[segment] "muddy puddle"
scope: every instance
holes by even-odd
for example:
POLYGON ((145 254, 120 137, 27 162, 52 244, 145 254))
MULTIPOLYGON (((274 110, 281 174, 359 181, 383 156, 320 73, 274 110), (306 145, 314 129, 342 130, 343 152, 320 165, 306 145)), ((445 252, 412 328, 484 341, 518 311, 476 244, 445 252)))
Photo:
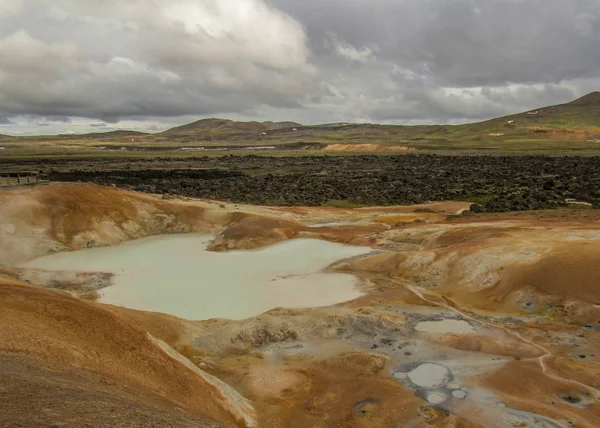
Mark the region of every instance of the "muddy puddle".
POLYGON ((439 320, 418 322, 415 326, 415 330, 419 332, 423 332, 435 334, 468 334, 475 333, 476 330, 467 322, 463 320, 447 319, 443 319, 439 320))
POLYGON ((100 302, 141 310, 169 313, 184 318, 198 320, 217 318, 242 319, 257 315, 277 307, 298 308, 327 306, 354 299, 362 295, 358 278, 351 275, 321 272, 335 261, 368 253, 372 250, 367 247, 355 247, 309 239, 292 240, 259 250, 218 253, 205 251, 213 237, 204 235, 172 235, 147 238, 111 247, 90 249, 47 256, 29 262, 22 267, 61 271, 106 272, 114 274, 113 285, 102 290, 100 302))
POLYGON ((444 410, 459 414, 472 412, 475 407, 481 412, 487 426, 491 428, 506 428, 519 426, 537 428, 561 428, 569 426, 568 420, 557 420, 524 411, 507 407, 493 392, 479 387, 469 387, 460 378, 456 378, 449 361, 441 361, 439 362, 429 362, 395 371, 392 375, 428 403, 430 407, 444 410))

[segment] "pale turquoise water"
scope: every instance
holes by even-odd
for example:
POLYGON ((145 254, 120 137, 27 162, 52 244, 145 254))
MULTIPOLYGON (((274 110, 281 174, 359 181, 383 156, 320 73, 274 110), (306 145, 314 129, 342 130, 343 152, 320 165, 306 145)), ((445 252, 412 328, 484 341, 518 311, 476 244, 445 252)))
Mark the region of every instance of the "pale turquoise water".
POLYGON ((193 234, 160 236, 128 242, 117 246, 62 253, 43 257, 27 263, 24 267, 63 271, 110 272, 115 274, 114 285, 102 290, 100 302, 142 310, 162 312, 189 319, 229 318, 242 319, 257 315, 277 307, 297 308, 326 306, 354 299, 362 295, 357 286, 357 279, 351 275, 324 273, 320 272, 335 261, 368 253, 371 248, 346 246, 319 240, 304 239, 292 240, 259 250, 215 253, 204 250, 213 237, 193 234))

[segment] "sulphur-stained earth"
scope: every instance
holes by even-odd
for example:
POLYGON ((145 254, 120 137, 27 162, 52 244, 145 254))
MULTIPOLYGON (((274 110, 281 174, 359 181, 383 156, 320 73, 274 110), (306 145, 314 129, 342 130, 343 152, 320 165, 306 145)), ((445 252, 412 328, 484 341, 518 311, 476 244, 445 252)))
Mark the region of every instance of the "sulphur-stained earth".
POLYGON ((346 209, 315 207, 264 207, 140 193, 81 183, 55 183, 45 186, 0 191, 0 426, 5 427, 354 427, 600 427, 600 211, 581 209, 495 214, 470 214, 468 202, 442 202, 411 206, 346 209), (293 239, 310 238, 369 248, 373 251, 333 263, 326 271, 354 275, 360 279, 362 297, 332 306, 307 309, 276 308, 247 320, 216 319, 197 321, 96 303, 102 289, 112 284, 111 272, 64 272, 23 267, 29 261, 54 253, 113 245, 143 237, 178 233, 212 234, 209 251, 254 250, 293 239))

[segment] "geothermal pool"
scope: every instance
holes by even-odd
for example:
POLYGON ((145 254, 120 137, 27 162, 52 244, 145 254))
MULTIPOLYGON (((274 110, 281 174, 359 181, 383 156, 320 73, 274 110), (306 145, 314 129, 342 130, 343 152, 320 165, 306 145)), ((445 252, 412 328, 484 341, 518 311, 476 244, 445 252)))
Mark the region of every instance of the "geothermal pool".
POLYGON ((215 318, 243 319, 260 314, 276 307, 299 308, 326 306, 354 299, 362 294, 358 287, 358 279, 351 275, 321 272, 324 268, 339 260, 369 253, 371 248, 347 246, 314 239, 295 239, 259 250, 218 253, 205 251, 213 236, 191 234, 151 237, 125 243, 116 246, 61 253, 39 258, 27 263, 22 267, 59 271, 90 272, 109 272, 115 275, 111 286, 100 290, 100 302, 141 310, 167 313, 188 319, 199 320, 215 318))

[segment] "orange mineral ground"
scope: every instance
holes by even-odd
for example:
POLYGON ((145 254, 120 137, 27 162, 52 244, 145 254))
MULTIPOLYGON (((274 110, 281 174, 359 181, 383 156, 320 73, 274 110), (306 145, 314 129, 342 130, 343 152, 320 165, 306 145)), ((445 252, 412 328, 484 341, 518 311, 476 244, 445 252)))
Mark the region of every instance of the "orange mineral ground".
POLYGON ((0 427, 210 427, 215 426, 298 427, 599 427, 600 419, 600 213, 593 210, 566 210, 500 214, 470 214, 468 202, 440 202, 415 206, 348 209, 301 207, 265 207, 137 193, 93 185, 55 183, 45 186, 0 191, 0 427), (336 305, 316 308, 277 308, 245 320, 215 319, 196 321, 156 312, 145 312, 95 302, 112 279, 103 272, 66 272, 25 268, 25 263, 50 254, 113 245, 150 236, 199 232, 213 236, 208 251, 254 250, 293 239, 309 238, 370 248, 374 251, 333 263, 325 271, 355 275, 360 279, 362 297, 336 305))

